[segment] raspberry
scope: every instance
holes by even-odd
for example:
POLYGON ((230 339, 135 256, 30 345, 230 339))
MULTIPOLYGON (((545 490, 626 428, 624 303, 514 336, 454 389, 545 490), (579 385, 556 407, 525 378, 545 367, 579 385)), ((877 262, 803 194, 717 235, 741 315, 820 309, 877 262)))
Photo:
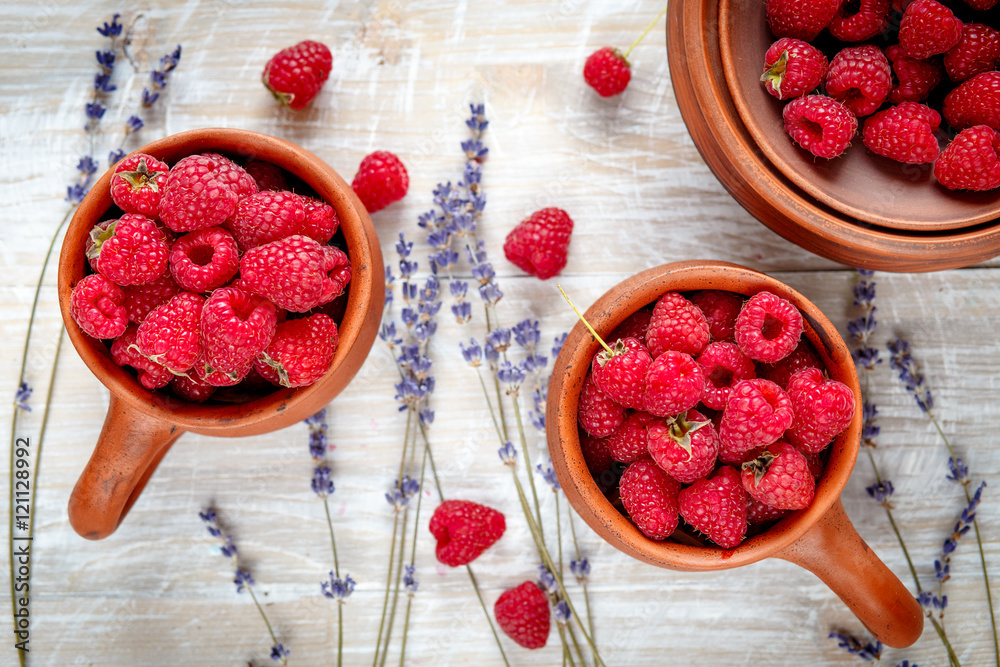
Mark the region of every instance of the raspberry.
POLYGON ((778 509, 765 504, 752 497, 748 497, 747 512, 747 518, 749 526, 760 526, 788 515, 791 511, 778 509))
MULTIPOLYGON (((254 371, 252 363, 256 360, 251 360, 249 367, 243 366, 230 373, 226 373, 212 368, 206 360, 203 352, 195 362, 189 374, 192 374, 197 381, 213 387, 227 387, 239 384, 254 371)), ((272 383, 265 381, 268 390, 279 382, 272 383)))
POLYGON ((788 442, 804 452, 818 452, 825 448, 835 436, 848 427, 854 414, 855 406, 855 396, 848 386, 835 380, 824 378, 823 372, 816 368, 807 368, 793 375, 788 382, 787 393, 794 411, 794 418, 791 426, 785 435, 788 442))
POLYGON ((797 38, 808 42, 813 40, 832 20, 841 4, 841 0, 766 0, 765 7, 768 23, 773 34, 777 37, 788 37, 797 38))
POLYGON ((650 366, 646 376, 644 385, 643 404, 645 410, 654 415, 664 417, 674 416, 693 407, 700 401, 705 385, 704 372, 691 356, 683 352, 669 350, 656 358, 650 366))
POLYGON ((174 393, 184 400, 195 403, 202 403, 208 400, 216 391, 216 387, 204 383, 199 380, 188 375, 174 376, 170 386, 174 393))
POLYGON ((774 363, 787 356, 796 348, 803 329, 803 319, 798 309, 788 301, 769 292, 763 291, 755 295, 748 300, 738 316, 735 335, 736 342, 742 351, 751 359, 768 363, 774 363))
POLYGON ((656 358, 668 350, 673 350, 693 355, 698 354, 708 342, 710 336, 708 323, 705 316, 700 309, 677 292, 668 292, 660 297, 655 305, 646 334, 646 342, 651 355, 656 358))
POLYGON ((178 285, 190 292, 209 292, 227 283, 238 272, 240 265, 239 254, 236 242, 230 233, 220 227, 209 227, 192 232, 181 237, 174 243, 170 253, 170 271, 178 285))
POLYGON ((872 38, 881 33, 888 27, 889 17, 891 7, 888 0, 862 0, 853 4, 845 1, 838 10, 828 26, 829 32, 837 39, 848 42, 861 42, 872 38), (847 13, 853 10, 852 15, 847 13))
POLYGON ((990 71, 975 76, 956 87, 944 99, 942 115, 954 129, 961 129, 977 125, 986 125, 1000 132, 1000 71, 990 71))
POLYGON ((505 531, 505 518, 503 514, 491 508, 466 500, 445 500, 436 508, 430 520, 429 529, 436 541, 436 556, 440 562, 451 567, 458 567, 472 562, 488 548, 498 541, 505 531))
POLYGON ((892 63, 893 70, 899 83, 893 89, 889 97, 889 102, 895 104, 905 101, 920 102, 926 100, 942 78, 942 67, 934 61, 923 61, 906 56, 898 44, 893 44, 886 49, 886 55, 892 63))
POLYGON ((811 344, 805 339, 801 339, 797 347, 788 356, 773 364, 760 364, 757 375, 773 382, 783 389, 787 386, 788 379, 795 373, 805 368, 821 368, 822 365, 811 344))
POLYGON ((120 286, 139 285, 149 282, 161 276, 166 270, 169 247, 165 236, 154 221, 140 214, 127 213, 118 220, 113 220, 94 227, 89 238, 87 256, 98 271, 120 286))
POLYGON ((627 338, 634 338, 645 344, 646 332, 650 322, 652 311, 647 309, 642 309, 630 315, 620 324, 616 327, 608 337, 609 340, 614 341, 627 338))
POLYGON ((254 361, 254 368, 268 381, 286 387, 308 386, 320 379, 328 371, 339 341, 337 326, 331 318, 322 314, 314 314, 306 318, 291 320, 278 324, 270 343, 261 355, 254 361))
POLYGON ((262 81, 265 86, 282 105, 294 110, 301 110, 316 96, 329 76, 333 65, 331 52, 324 44, 307 40, 280 51, 267 62, 262 73, 262 81))
POLYGON ((706 290, 696 292, 689 297, 690 301, 701 310, 707 321, 712 339, 718 341, 733 341, 735 333, 735 323, 744 301, 744 296, 732 292, 715 290, 706 290))
POLYGON ((739 382, 733 386, 720 422, 719 433, 721 443, 719 457, 725 463, 742 463, 747 452, 757 447, 765 446, 779 439, 792 423, 794 412, 791 401, 785 392, 773 382, 758 378, 739 382))
POLYGON ((586 82, 590 86, 602 97, 611 97, 624 92, 630 82, 631 74, 630 65, 628 61, 619 50, 611 47, 603 47, 590 55, 586 60, 583 71, 583 76, 586 82))
POLYGON ((206 301, 203 308, 200 327, 201 342, 204 350, 204 362, 210 369, 231 375, 236 374, 242 378, 249 369, 255 357, 266 348, 275 333, 276 325, 276 315, 274 305, 258 296, 236 288, 224 287, 213 292, 206 301))
POLYGON ((935 133, 940 124, 940 116, 937 111, 925 105, 914 102, 902 102, 900 105, 883 110, 869 117, 864 124, 862 135, 864 144, 876 154, 901 162, 911 164, 924 164, 934 162, 938 157, 940 150, 935 133))
POLYGON ((777 509, 792 510, 804 509, 810 505, 813 499, 815 490, 815 482, 810 472, 808 463, 802 454, 790 444, 783 442, 777 442, 767 447, 753 459, 742 465, 742 485, 749 495, 760 502, 777 509))
POLYGON ((782 112, 784 128, 794 141, 817 157, 831 159, 842 154, 849 144, 857 129, 857 120, 853 113, 842 103, 829 97, 818 95, 808 95, 794 100, 785 106, 782 112))
POLYGON ((705 406, 714 410, 722 410, 725 406, 731 387, 735 382, 756 378, 756 369, 752 361, 735 344, 721 341, 709 344, 695 360, 702 367, 706 380, 703 394, 701 399, 705 406))
POLYGON ((244 169, 254 180, 257 186, 257 191, 281 191, 288 190, 288 184, 283 171, 278 167, 271 163, 256 159, 251 159, 244 165, 244 169))
POLYGON ((123 288, 124 298, 124 304, 129 321, 140 324, 152 310, 168 301, 174 296, 182 291, 168 271, 161 276, 154 280, 139 286, 132 286, 123 288))
POLYGON ((152 218, 157 217, 159 204, 163 189, 166 183, 169 167, 163 162, 149 155, 139 153, 126 157, 115 166, 110 185, 111 196, 116 205, 127 213, 136 213, 152 218))
POLYGON ((997 4, 997 0, 964 0, 965 4, 979 11, 986 11, 992 8, 997 4))
POLYGON ((374 213, 403 198, 408 191, 409 177, 404 165, 396 155, 387 151, 375 151, 363 159, 351 184, 352 189, 359 198, 369 213, 374 213))
POLYGON ((509 261, 527 273, 544 280, 559 274, 566 265, 568 249, 574 224, 567 212, 558 208, 550 207, 535 212, 515 226, 507 235, 504 245, 504 254, 509 261))
POLYGON ((962 190, 985 191, 1000 187, 1000 133, 984 125, 978 125, 961 131, 943 151, 934 166, 935 177, 945 187, 952 190, 962 190))
POLYGON ((581 450, 588 469, 592 475, 596 476, 610 468, 613 460, 608 445, 608 439, 595 437, 583 432, 580 437, 581 450))
POLYGON ((548 598, 539 586, 531 581, 526 581, 517 587, 506 591, 499 596, 494 607, 494 615, 500 628, 512 639, 521 646, 530 649, 536 649, 545 647, 550 630, 550 614, 548 598))
POLYGON ((682 485, 651 460, 645 459, 632 463, 624 472, 619 482, 619 493, 624 507, 631 519, 644 535, 650 539, 660 541, 666 539, 676 530, 678 523, 678 495, 682 485))
POLYGON ((622 424, 611 433, 606 439, 606 446, 611 459, 623 463, 631 463, 640 459, 648 457, 647 440, 647 427, 655 420, 654 416, 642 411, 636 411, 626 416, 622 424))
POLYGON ((339 226, 339 219, 333 207, 321 200, 303 196, 302 198, 305 210, 306 218, 300 233, 322 244, 329 242, 336 232, 339 226))
POLYGON ((647 430, 648 451, 657 465, 679 482, 687 484, 707 476, 715 467, 720 444, 718 433, 712 423, 702 413, 690 409, 686 414, 671 420, 658 420, 650 424, 647 430))
POLYGON ((596 437, 607 437, 624 422, 624 408, 601 391, 594 382, 592 373, 588 373, 582 386, 578 407, 578 422, 585 432, 596 437))
POLYGON ((825 80, 827 93, 832 97, 842 102, 857 117, 869 115, 879 108, 889 95, 892 88, 891 66, 882 50, 872 44, 844 48, 832 58, 825 80))
POLYGON ((159 206, 159 218, 174 232, 184 232, 219 225, 232 215, 239 200, 239 195, 222 173, 222 163, 215 159, 198 155, 182 158, 171 170, 164 186, 159 206))
POLYGON ((217 165, 216 172, 217 177, 220 181, 229 185, 237 193, 237 202, 241 201, 247 197, 257 193, 258 189, 255 181, 245 169, 230 159, 218 153, 204 153, 200 156, 215 161, 217 165))
POLYGON ((151 311, 138 327, 136 343, 141 354, 177 374, 184 373, 193 366, 201 352, 199 329, 204 297, 190 292, 181 292, 166 303, 151 311))
POLYGON ((70 299, 70 314, 83 331, 94 338, 107 339, 118 337, 125 331, 128 321, 127 313, 124 304, 124 295, 121 288, 101 274, 93 274, 83 278, 73 288, 70 299))
MULTIPOLYGON (((306 212, 303 198, 297 194, 287 191, 276 192, 270 191, 263 191, 243 199, 238 205, 234 214, 228 225, 239 247, 243 251, 290 236, 303 233, 306 220, 306 212)), ((315 238, 320 243, 326 243, 315 238)))
POLYGON ((945 69, 950 79, 956 82, 962 82, 978 74, 996 69, 1000 62, 1000 32, 986 25, 980 24, 966 23, 963 28, 961 39, 953 48, 946 53, 943 60, 945 69))
POLYGON ((828 64, 827 59, 823 53, 811 45, 799 39, 784 37, 773 43, 766 52, 764 57, 765 67, 761 79, 768 93, 779 99, 788 99, 801 96, 814 90, 823 80, 828 64))
POLYGON ((691 486, 681 491, 678 497, 679 513, 687 523, 705 535, 719 546, 726 549, 736 548, 743 541, 747 528, 747 495, 741 483, 739 473, 730 466, 722 466, 711 479, 696 480, 691 486))
POLYGON ((595 356, 592 362, 592 373, 595 384, 609 397, 626 408, 641 409, 643 404, 643 390, 645 377, 652 360, 648 351, 638 339, 634 338, 617 339, 610 353, 602 348, 595 356))
POLYGON ((151 390, 166 386, 176 376, 166 368, 140 354, 136 348, 137 326, 129 325, 121 335, 113 341, 110 350, 113 361, 120 366, 132 366, 137 372, 137 378, 144 388, 151 390))
POLYGON ((958 43, 962 34, 962 21, 956 18, 951 10, 935 0, 914 0, 906 8, 901 19, 898 37, 900 46, 906 55, 917 60, 925 60, 934 55, 945 53, 958 43))
POLYGON ((815 480, 819 479, 823 472, 825 464, 822 453, 820 452, 810 452, 799 450, 800 452, 806 460, 809 467, 810 473, 815 480))
POLYGON ((332 246, 324 246, 305 236, 295 235, 247 250, 240 261, 241 283, 243 287, 268 299, 281 308, 294 312, 304 312, 330 301, 341 293, 350 279, 351 270, 348 258, 344 252, 332 246))

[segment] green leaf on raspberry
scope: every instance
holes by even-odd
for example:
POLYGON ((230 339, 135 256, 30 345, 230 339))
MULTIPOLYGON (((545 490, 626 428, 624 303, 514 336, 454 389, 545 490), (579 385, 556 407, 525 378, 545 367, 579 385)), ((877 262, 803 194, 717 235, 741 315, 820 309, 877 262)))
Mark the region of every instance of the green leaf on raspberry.
POLYGON ((759 486, 761 480, 767 473, 776 455, 768 451, 764 451, 759 456, 752 460, 742 464, 742 470, 751 470, 754 475, 754 484, 755 488, 759 486))
POLYGON ((779 57, 777 61, 766 70, 760 77, 760 81, 765 83, 770 81, 775 92, 778 93, 778 98, 782 100, 781 93, 781 84, 784 77, 789 56, 788 50, 784 50, 779 57))
POLYGON ((687 421, 687 411, 668 419, 670 437, 688 454, 688 461, 693 456, 692 449, 691 434, 712 422, 710 420, 700 421, 687 421))
POLYGON ((167 172, 159 171, 150 171, 145 158, 142 158, 134 171, 122 171, 115 174, 120 176, 130 185, 133 190, 138 190, 147 188, 154 192, 158 192, 158 186, 156 179, 167 172))
POLYGON ((100 254, 103 243, 114 237, 115 229, 117 221, 114 220, 109 223, 104 225, 97 225, 90 231, 90 239, 93 245, 87 250, 86 255, 88 259, 96 259, 100 254))
POLYGON ((260 358, 260 359, 277 373, 280 385, 286 387, 291 387, 290 379, 286 370, 280 362, 274 359, 264 352, 262 352, 260 358))

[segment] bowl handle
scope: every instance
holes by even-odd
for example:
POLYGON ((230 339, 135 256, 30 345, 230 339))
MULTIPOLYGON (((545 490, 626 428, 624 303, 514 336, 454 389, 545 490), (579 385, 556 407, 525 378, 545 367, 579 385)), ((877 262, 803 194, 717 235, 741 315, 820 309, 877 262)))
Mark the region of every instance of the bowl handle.
POLYGON ((841 598, 876 639, 891 647, 900 648, 912 645, 921 635, 924 621, 923 612, 916 599, 861 538, 847 516, 839 497, 825 515, 797 541, 774 556, 801 566, 815 574, 841 598))
POLYGON ((112 393, 106 418, 94 451, 72 492, 68 506, 69 520, 75 531, 84 538, 95 540, 104 538, 115 531, 129 511, 170 446, 185 431, 175 425, 149 416, 132 408, 112 393))

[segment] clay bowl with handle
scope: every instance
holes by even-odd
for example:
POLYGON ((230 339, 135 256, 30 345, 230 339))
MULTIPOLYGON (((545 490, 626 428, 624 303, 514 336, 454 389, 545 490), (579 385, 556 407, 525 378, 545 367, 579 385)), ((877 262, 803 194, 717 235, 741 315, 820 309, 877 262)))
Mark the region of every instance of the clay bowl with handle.
POLYGON ((87 539, 101 539, 116 531, 171 445, 186 431, 215 436, 236 437, 270 432, 303 420, 329 403, 350 381, 366 359, 377 333, 384 300, 383 267, 379 241, 367 212, 343 178, 317 156, 285 140, 239 129, 200 129, 175 134, 138 149, 171 165, 187 155, 209 152, 221 153, 239 162, 255 158, 277 165, 334 208, 340 220, 337 238, 342 238, 352 269, 345 312, 339 324, 339 341, 329 371, 313 385, 293 389, 278 387, 236 403, 212 402, 197 404, 179 399, 164 390, 151 391, 141 386, 132 370, 115 365, 107 343, 86 335, 69 314, 70 294, 75 284, 90 272, 84 249, 90 231, 96 223, 114 216, 109 172, 96 182, 70 221, 59 260, 58 290, 62 316, 70 339, 85 364, 110 391, 109 409, 97 444, 69 499, 69 518, 74 530, 87 539))
POLYGON ((801 294, 771 277, 739 265, 703 260, 671 263, 646 270, 612 287, 588 309, 584 316, 601 336, 606 336, 629 315, 653 303, 667 291, 687 292, 707 289, 729 291, 748 296, 767 290, 795 304, 804 316, 804 336, 815 349, 829 376, 847 385, 856 396, 856 407, 851 425, 830 444, 824 471, 818 480, 814 500, 808 508, 790 514, 763 532, 752 536, 733 549, 696 545, 694 541, 650 540, 606 498, 588 469, 581 450, 577 419, 577 406, 584 380, 599 345, 580 322, 571 331, 556 360, 549 387, 547 404, 548 444, 556 473, 570 503, 587 524, 609 543, 634 558, 664 568, 686 571, 709 571, 738 567, 772 557, 793 562, 814 573, 839 596, 878 640, 892 647, 910 646, 922 633, 923 615, 914 597, 861 539, 845 513, 840 497, 858 455, 862 422, 860 388, 849 349, 831 322, 801 294))

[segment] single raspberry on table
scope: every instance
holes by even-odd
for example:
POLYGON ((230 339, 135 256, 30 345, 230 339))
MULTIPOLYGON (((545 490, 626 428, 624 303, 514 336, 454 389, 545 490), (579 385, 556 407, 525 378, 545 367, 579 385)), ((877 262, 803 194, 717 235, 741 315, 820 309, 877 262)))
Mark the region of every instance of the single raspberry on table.
POLYGON ((613 461, 608 444, 608 439, 591 436, 585 432, 582 432, 579 439, 582 453, 586 464, 591 474, 596 476, 610 468, 613 461))
POLYGON ((897 43, 886 48, 886 55, 891 62, 898 83, 891 92, 888 101, 894 105, 904 101, 921 102, 927 99, 932 91, 941 80, 943 74, 941 66, 934 60, 918 60, 905 55, 902 49, 897 43))
POLYGON ((351 185, 352 189, 362 202, 369 213, 376 212, 403 198, 408 191, 409 179, 407 171, 401 160, 394 154, 388 151, 376 151, 363 158, 351 185))
POLYGON ((429 529, 436 541, 436 556, 440 562, 451 567, 456 567, 468 564, 477 558, 488 548, 498 541, 505 531, 505 517, 501 512, 477 503, 465 500, 445 500, 436 508, 430 520, 429 529))
POLYGON ((676 418, 652 422, 647 429, 647 450, 657 465, 679 482, 687 484, 708 476, 715 467, 720 444, 718 433, 711 421, 704 415, 692 409, 676 418))
POLYGON ((245 171, 253 178, 257 186, 258 191, 283 191, 289 189, 287 180, 282 169, 271 163, 257 159, 250 159, 244 166, 245 171))
POLYGON ((678 494, 681 489, 681 484, 649 458, 633 462, 624 472, 619 482, 619 493, 624 507, 632 521, 646 537, 658 541, 666 539, 676 530, 678 523, 678 494))
POLYGON ((682 490, 678 497, 679 513, 684 520, 694 528, 704 534, 716 544, 725 549, 735 548, 743 541, 747 528, 747 495, 742 485, 739 474, 732 466, 722 466, 712 478, 696 480, 692 485, 682 490))
POLYGON ((568 249, 574 224, 568 213, 560 208, 550 207, 535 212, 515 226, 506 237, 504 245, 504 252, 506 259, 527 273, 540 279, 545 280, 559 274, 566 265, 568 257, 568 249))
POLYGON ((158 217, 159 203, 169 170, 168 165, 152 156, 140 153, 126 157, 115 166, 110 185, 111 196, 116 205, 127 213, 137 213, 152 218, 158 217))
POLYGON ((139 285, 147 283, 163 275, 166 269, 169 250, 169 245, 164 234, 153 220, 141 214, 127 213, 119 219, 105 222, 92 228, 87 245, 87 255, 95 269, 120 286, 139 285))
POLYGON ((306 40, 278 52, 266 63, 262 75, 262 81, 265 86, 282 105, 294 110, 301 110, 317 95, 330 74, 333 64, 332 54, 327 46, 316 41, 306 40))
POLYGON ((179 375, 173 377, 170 385, 173 392, 183 399, 195 403, 202 403, 208 400, 216 391, 217 387, 205 383, 190 375, 179 375))
POLYGON ((295 235, 247 250, 242 257, 240 265, 240 278, 241 286, 272 301, 275 305, 291 312, 305 312, 332 300, 342 292, 350 279, 351 269, 347 255, 337 248, 320 244, 306 236, 295 235))
POLYGON ((614 401, 600 390, 593 379, 592 373, 588 373, 584 380, 578 404, 578 422, 582 429, 589 434, 596 437, 604 437, 608 436, 621 425, 625 417, 625 408, 614 401))
POLYGON ((773 364, 758 364, 758 376, 773 382, 783 389, 787 386, 787 382, 793 374, 805 368, 822 368, 822 364, 808 339, 802 338, 796 348, 786 357, 773 364))
POLYGON ((844 48, 832 58, 825 78, 826 90, 831 97, 840 101, 857 117, 869 115, 879 108, 888 97, 892 88, 892 71, 888 60, 880 48, 871 44, 844 48))
POLYGON ((626 416, 622 424, 611 433, 605 440, 608 453, 613 460, 623 463, 631 463, 640 459, 648 457, 647 438, 647 428, 656 418, 648 413, 641 411, 636 411, 626 416))
POLYGON ((168 301, 183 290, 177 284, 168 270, 160 277, 142 285, 123 287, 124 299, 124 304, 129 321, 139 324, 152 310, 168 301))
POLYGON ((630 64, 623 54, 617 49, 610 47, 604 47, 590 54, 584 65, 583 74, 586 83, 590 86, 602 97, 611 97, 624 92, 630 81, 631 75, 630 64))
POLYGON ((914 0, 906 8, 902 16, 898 35, 899 43, 906 55, 919 60, 925 60, 935 55, 945 53, 956 45, 961 37, 963 24, 948 7, 934 0, 914 0))
POLYGON ((227 284, 240 268, 239 253, 236 242, 230 233, 221 227, 210 227, 197 230, 182 236, 175 242, 170 252, 170 272, 177 284, 187 291, 203 293, 208 292, 227 284))
POLYGON ((979 74, 993 70, 1000 66, 1000 32, 987 25, 967 22, 963 27, 961 39, 954 47, 945 54, 943 61, 946 72, 952 81, 961 82, 979 74))
POLYGON ((818 452, 825 448, 835 436, 844 430, 850 423, 855 411, 855 397, 850 388, 838 381, 825 378, 821 369, 811 368, 800 371, 791 377, 788 383, 787 394, 792 404, 795 415, 791 426, 785 435, 788 442, 804 452, 818 452))
POLYGON ((787 443, 779 441, 768 446, 753 459, 742 464, 742 485, 749 495, 760 502, 777 509, 790 510, 804 509, 810 505, 813 499, 815 490, 815 482, 805 458, 796 448, 787 443))
POLYGON ((772 507, 759 501, 751 496, 748 498, 747 509, 747 520, 750 527, 756 527, 774 521, 790 514, 791 510, 784 510, 772 507))
POLYGON ((784 128, 796 143, 817 157, 831 159, 840 155, 846 150, 857 129, 857 118, 843 103, 822 95, 808 95, 793 100, 785 106, 782 112, 784 128))
POLYGON ((602 348, 594 357, 591 368, 594 381, 601 390, 613 400, 625 407, 636 409, 642 409, 644 382, 648 369, 653 360, 645 346, 636 337, 616 340, 609 351, 602 348))
POLYGON ((202 311, 205 298, 200 295, 189 292, 181 292, 166 303, 152 310, 139 326, 136 338, 136 344, 141 354, 165 367, 176 374, 184 373, 192 367, 201 353, 199 330, 202 311))
POLYGON ((704 391, 701 400, 705 406, 714 410, 724 410, 732 385, 739 381, 752 379, 757 376, 755 364, 733 343, 718 341, 707 345, 695 360, 702 367, 706 379, 704 391))
POLYGON ((744 297, 733 292, 717 290, 703 290, 692 294, 688 299, 701 310, 707 321, 712 341, 734 341, 736 320, 744 302, 744 297))
POLYGON ((548 598, 543 590, 533 581, 526 581, 517 587, 506 591, 500 595, 494 606, 494 615, 500 628, 520 646, 530 649, 536 649, 545 647, 550 630, 550 612, 548 598))
POLYGON ((933 163, 941 152, 935 134, 940 124, 940 116, 937 111, 928 106, 914 102, 903 102, 898 105, 879 112, 867 118, 862 131, 863 143, 876 154, 901 162, 911 164, 933 163))
MULTIPOLYGON (((241 251, 269 243, 293 235, 302 234, 306 219, 305 203, 301 195, 288 191, 276 191, 265 190, 257 193, 242 200, 238 205, 233 216, 227 223, 241 251)), ((319 243, 326 243, 315 238, 319 243)))
POLYGON ((201 342, 204 350, 204 362, 210 369, 229 374, 245 375, 256 356, 268 346, 276 330, 276 311, 272 303, 252 293, 231 287, 224 287, 214 291, 205 302, 202 312, 200 327, 201 342))
POLYGON ((827 57, 812 45, 798 39, 783 37, 772 44, 765 54, 764 61, 765 67, 760 78, 769 94, 779 99, 788 99, 798 97, 812 91, 823 81, 828 65, 827 57))
POLYGON ((137 327, 130 324, 121 335, 114 340, 110 350, 113 361, 120 366, 132 366, 136 371, 138 380, 146 389, 153 390, 165 386, 171 382, 176 376, 165 367, 143 356, 138 350, 136 344, 137 327))
POLYGON ((609 340, 614 341, 627 338, 636 338, 645 345, 646 332, 649 325, 652 313, 651 309, 643 309, 631 314, 621 323, 616 327, 608 337, 609 340))
POLYGON ((800 311, 790 302, 770 292, 762 291, 750 298, 746 303, 738 316, 735 335, 736 341, 742 351, 751 359, 767 363, 774 363, 789 355, 798 344, 803 328, 803 320, 800 311))
POLYGON ((962 130, 942 152, 934 166, 935 177, 945 187, 951 190, 961 190, 984 191, 1000 188, 1000 133, 984 124, 962 130))
POLYGON ((689 355, 697 355, 710 340, 710 332, 708 322, 703 312, 694 304, 677 292, 669 292, 662 295, 655 304, 646 335, 646 342, 650 353, 655 359, 668 350, 683 352, 689 355))
POLYGON ((254 368, 266 379, 274 384, 286 387, 308 386, 320 379, 329 369, 339 341, 339 336, 336 323, 326 315, 317 313, 305 318, 285 321, 277 325, 275 332, 268 346, 254 361, 254 368))
POLYGON ((953 89, 944 99, 942 115, 954 129, 962 129, 978 125, 986 125, 1000 132, 1000 71, 990 71, 974 76, 953 89))
POLYGON ((746 454, 754 449, 777 441, 793 422, 794 408, 787 394, 773 382, 758 378, 739 382, 733 386, 720 422, 719 431, 721 446, 719 456, 724 463, 742 463, 746 454))
POLYGON ((220 225, 232 215, 240 199, 239 194, 229 178, 222 162, 213 158, 200 155, 193 155, 184 158, 174 165, 167 178, 159 204, 159 217, 170 230, 177 232, 185 232, 220 225))
POLYGON ((777 37, 791 37, 810 42, 831 22, 841 5, 841 0, 766 0, 765 5, 767 20, 773 34, 777 37))
POLYGON ((656 358, 649 367, 644 383, 643 404, 644 410, 659 417, 672 417, 695 406, 701 399, 705 386, 705 376, 702 369, 688 353, 668 350, 656 358))
POLYGON ((124 295, 121 288, 106 277, 100 274, 92 274, 81 279, 73 288, 70 299, 70 314, 74 320, 86 334, 99 339, 107 339, 119 337, 126 329, 128 318, 124 303, 124 295))
POLYGON ((830 34, 841 41, 850 42, 861 42, 872 38, 884 32, 888 26, 891 7, 888 0, 861 0, 855 3, 844 1, 831 21, 828 26, 830 34))

